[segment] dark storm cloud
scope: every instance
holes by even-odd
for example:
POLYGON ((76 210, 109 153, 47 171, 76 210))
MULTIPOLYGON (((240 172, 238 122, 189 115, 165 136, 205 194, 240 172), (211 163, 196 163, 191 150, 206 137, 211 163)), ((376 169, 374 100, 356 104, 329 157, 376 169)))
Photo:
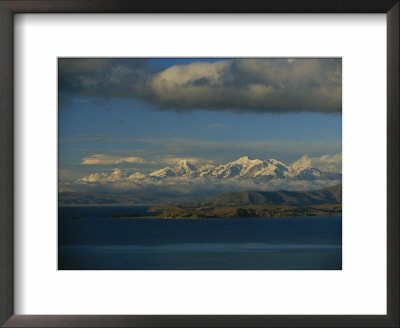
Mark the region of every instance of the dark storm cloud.
POLYGON ((245 112, 272 112, 276 113, 293 112, 310 112, 337 113, 341 112, 342 92, 342 74, 341 59, 237 59, 213 62, 196 62, 184 65, 175 65, 163 70, 153 68, 143 59, 59 59, 59 76, 60 106, 65 98, 76 96, 81 97, 108 98, 118 97, 142 99, 160 110, 186 111, 195 109, 214 110, 225 110, 238 113, 245 112))
POLYGON ((136 94, 146 94, 146 79, 157 71, 146 66, 146 60, 142 59, 100 59, 78 58, 61 58, 59 61, 59 74, 58 78, 60 95, 67 98, 71 96, 101 98, 128 97, 135 97, 136 94))

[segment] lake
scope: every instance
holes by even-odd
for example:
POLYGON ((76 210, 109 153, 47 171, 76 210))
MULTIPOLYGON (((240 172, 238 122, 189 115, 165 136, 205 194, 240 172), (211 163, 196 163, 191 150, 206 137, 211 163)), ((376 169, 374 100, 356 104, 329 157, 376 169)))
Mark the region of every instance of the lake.
POLYGON ((342 217, 303 217, 279 218, 196 219, 192 220, 139 218, 127 219, 110 217, 116 215, 135 213, 139 215, 147 215, 147 206, 60 206, 58 222, 58 269, 63 270, 342 270, 342 217))

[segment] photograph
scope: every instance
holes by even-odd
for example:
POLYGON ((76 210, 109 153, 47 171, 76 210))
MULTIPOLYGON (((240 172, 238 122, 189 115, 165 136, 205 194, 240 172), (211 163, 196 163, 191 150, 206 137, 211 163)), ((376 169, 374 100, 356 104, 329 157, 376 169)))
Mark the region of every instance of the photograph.
POLYGON ((263 58, 257 57, 211 58, 95 58, 58 57, 57 61, 58 85, 58 270, 342 270, 342 58, 263 58))

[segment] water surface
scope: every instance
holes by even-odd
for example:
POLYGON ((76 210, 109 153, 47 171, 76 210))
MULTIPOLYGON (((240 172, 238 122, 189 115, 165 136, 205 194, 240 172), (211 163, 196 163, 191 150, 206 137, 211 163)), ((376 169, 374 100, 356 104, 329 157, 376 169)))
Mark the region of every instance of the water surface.
POLYGON ((287 218, 203 219, 191 220, 136 218, 132 219, 109 218, 113 215, 132 214, 146 215, 148 207, 142 206, 72 206, 59 208, 59 242, 58 263, 59 269, 70 270, 223 270, 340 270, 342 265, 342 217, 303 217, 287 218), (78 217, 86 219, 70 219, 74 217, 78 217))

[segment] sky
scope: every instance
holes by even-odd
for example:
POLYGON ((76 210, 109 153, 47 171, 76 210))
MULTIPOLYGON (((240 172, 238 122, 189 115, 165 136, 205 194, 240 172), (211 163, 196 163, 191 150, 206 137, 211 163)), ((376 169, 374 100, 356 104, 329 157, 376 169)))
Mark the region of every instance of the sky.
MULTIPOLYGON (((117 170, 146 175, 165 166, 172 166, 181 159, 188 159, 197 165, 219 165, 246 156, 263 160, 273 158, 289 164, 304 156, 311 158, 331 158, 341 156, 342 132, 342 90, 341 59, 330 58, 320 59, 306 59, 274 58, 270 59, 184 58, 119 59, 60 58, 58 83, 59 89, 59 180, 60 190, 83 191, 90 187, 82 178, 95 174, 110 175, 117 170)), ((111 184, 94 183, 91 190, 117 191, 120 184, 125 192, 136 185, 121 184, 121 178, 111 184)))

